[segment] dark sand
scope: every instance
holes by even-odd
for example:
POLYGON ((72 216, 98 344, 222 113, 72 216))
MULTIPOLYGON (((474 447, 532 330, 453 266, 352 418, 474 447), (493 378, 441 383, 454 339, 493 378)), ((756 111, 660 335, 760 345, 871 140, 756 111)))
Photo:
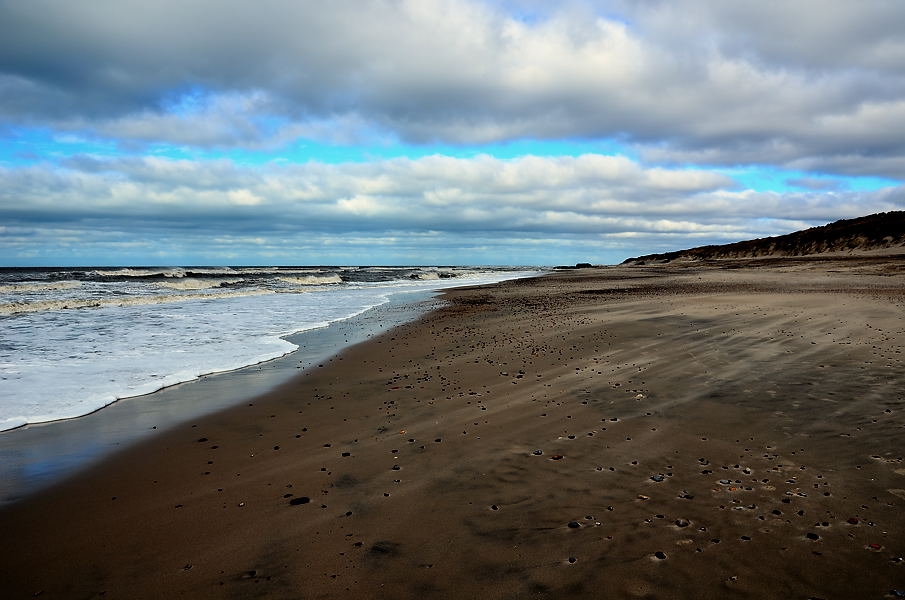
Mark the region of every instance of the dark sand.
POLYGON ((905 292, 905 261, 902 257, 840 258, 829 260, 766 260, 625 267, 570 272, 450 293, 451 305, 350 349, 330 362, 236 408, 187 423, 125 451, 70 481, 0 511, 2 596, 12 598, 574 598, 891 598, 905 587, 905 292))

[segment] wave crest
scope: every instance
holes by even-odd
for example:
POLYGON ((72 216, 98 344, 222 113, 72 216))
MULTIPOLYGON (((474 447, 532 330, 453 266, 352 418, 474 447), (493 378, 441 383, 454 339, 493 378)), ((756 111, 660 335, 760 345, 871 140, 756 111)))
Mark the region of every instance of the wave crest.
POLYGON ((127 268, 112 270, 100 270, 92 271, 90 275, 99 279, 110 278, 152 278, 156 277, 175 278, 182 278, 186 276, 186 270, 178 267, 173 268, 153 269, 141 269, 127 268))
POLYGON ((183 279, 167 280, 159 284, 160 287, 179 290, 197 290, 212 289, 242 282, 242 279, 237 279, 217 280, 211 281, 193 278, 185 278, 183 279))
POLYGON ((321 276, 316 275, 296 277, 280 277, 279 279, 290 284, 302 286, 320 285, 341 284, 343 282, 340 276, 336 274, 321 276))
POLYGON ((51 282, 45 283, 33 282, 29 282, 6 284, 0 285, 0 294, 7 293, 23 293, 53 291, 64 290, 77 288, 82 286, 82 283, 78 281, 62 281, 58 282, 51 282))
POLYGON ((48 311, 86 309, 110 307, 123 307, 154 304, 160 304, 193 300, 214 300, 226 298, 272 294, 270 290, 257 289, 240 291, 209 294, 200 293, 192 294, 164 295, 110 298, 70 299, 65 299, 29 302, 15 302, 0 304, 0 315, 7 315, 48 311))

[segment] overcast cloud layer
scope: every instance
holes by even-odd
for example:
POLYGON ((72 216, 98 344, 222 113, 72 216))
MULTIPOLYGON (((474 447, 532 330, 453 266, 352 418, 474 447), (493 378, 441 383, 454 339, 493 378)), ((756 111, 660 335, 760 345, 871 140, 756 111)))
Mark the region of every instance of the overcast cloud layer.
POLYGON ((6 264, 95 261, 115 251, 125 262, 266 263, 471 262, 548 264, 573 260, 613 262, 634 254, 776 234, 841 218, 905 208, 905 3, 889 1, 633 1, 555 3, 446 0, 308 2, 264 0, 252 3, 216 0, 131 1, 0 0, 0 144, 0 250, 6 264), (357 149, 368 158, 340 161, 295 151, 303 147, 357 149), (494 157, 496 150, 514 142, 527 149, 520 156, 494 157), (600 142, 600 153, 587 153, 586 145, 600 142))

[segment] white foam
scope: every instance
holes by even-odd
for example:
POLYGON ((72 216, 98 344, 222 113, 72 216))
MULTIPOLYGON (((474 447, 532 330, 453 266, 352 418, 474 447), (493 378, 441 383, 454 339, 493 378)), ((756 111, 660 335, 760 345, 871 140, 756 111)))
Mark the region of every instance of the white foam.
POLYGON ((183 290, 200 290, 216 288, 231 284, 240 283, 242 279, 217 279, 213 280, 193 278, 182 278, 184 279, 167 280, 159 283, 158 285, 165 288, 183 290))
POLYGON ((0 284, 0 294, 20 294, 38 292, 38 293, 74 289, 81 287, 82 283, 78 281, 62 281, 58 282, 29 282, 6 284, 0 284))
POLYGON ((413 277, 419 280, 426 281, 434 281, 440 279, 440 275, 435 271, 430 271, 426 272, 422 272, 415 275, 413 277))
POLYGON ((53 311, 69 311, 79 309, 92 309, 108 307, 124 307, 150 305, 195 300, 207 300, 272 294, 272 291, 263 289, 247 289, 204 294, 204 293, 169 295, 165 294, 141 296, 124 296, 56 299, 16 302, 12 302, 0 304, 0 315, 7 315, 53 311))
POLYGON ((112 270, 100 270, 91 272, 91 276, 102 278, 118 278, 127 277, 144 278, 160 276, 178 278, 185 277, 186 273, 185 269, 178 267, 173 268, 153 269, 142 269, 128 268, 112 270))
POLYGON ((294 285, 304 286, 319 285, 341 284, 342 280, 340 276, 336 274, 330 275, 314 275, 294 277, 279 277, 280 280, 294 285))
MULTIPOLYGON (((141 395, 209 373, 230 370, 278 357, 296 348, 282 336, 351 317, 387 301, 391 294, 494 282, 526 274, 493 272, 452 279, 420 280, 299 287, 304 293, 278 293, 260 288, 213 290, 207 293, 160 293, 159 285, 144 285, 139 290, 158 289, 153 295, 110 296, 109 291, 96 297, 33 301, 12 316, 3 317, 0 348, 0 431, 29 423, 69 418, 90 413, 120 398, 141 395), (62 306, 91 309, 61 310, 62 306)), ((134 284, 119 284, 132 291, 134 284)), ((321 280, 327 277, 310 275, 321 280)))

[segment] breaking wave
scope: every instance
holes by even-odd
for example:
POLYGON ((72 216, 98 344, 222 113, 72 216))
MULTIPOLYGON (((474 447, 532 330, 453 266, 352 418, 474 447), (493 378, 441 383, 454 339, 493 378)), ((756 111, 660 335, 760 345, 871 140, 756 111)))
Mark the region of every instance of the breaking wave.
POLYGON ((58 282, 29 282, 6 284, 0 284, 0 294, 41 292, 56 291, 74 289, 81 287, 82 283, 78 281, 60 281, 58 282))
POLYGON ((7 315, 48 311, 100 308, 109 307, 123 307, 143 305, 151 305, 194 300, 216 300, 226 298, 230 298, 272 294, 272 290, 256 289, 210 294, 205 293, 169 295, 165 294, 150 296, 117 297, 47 300, 28 302, 15 302, 0 304, 0 315, 7 315))
POLYGON ((163 287, 180 290, 198 290, 218 288, 242 282, 242 279, 229 279, 207 280, 192 278, 183 278, 185 279, 167 280, 158 284, 163 287))
POLYGON ((332 274, 330 275, 315 275, 295 277, 279 277, 280 280, 294 285, 305 286, 317 285, 340 284, 344 282, 338 274, 332 274))

